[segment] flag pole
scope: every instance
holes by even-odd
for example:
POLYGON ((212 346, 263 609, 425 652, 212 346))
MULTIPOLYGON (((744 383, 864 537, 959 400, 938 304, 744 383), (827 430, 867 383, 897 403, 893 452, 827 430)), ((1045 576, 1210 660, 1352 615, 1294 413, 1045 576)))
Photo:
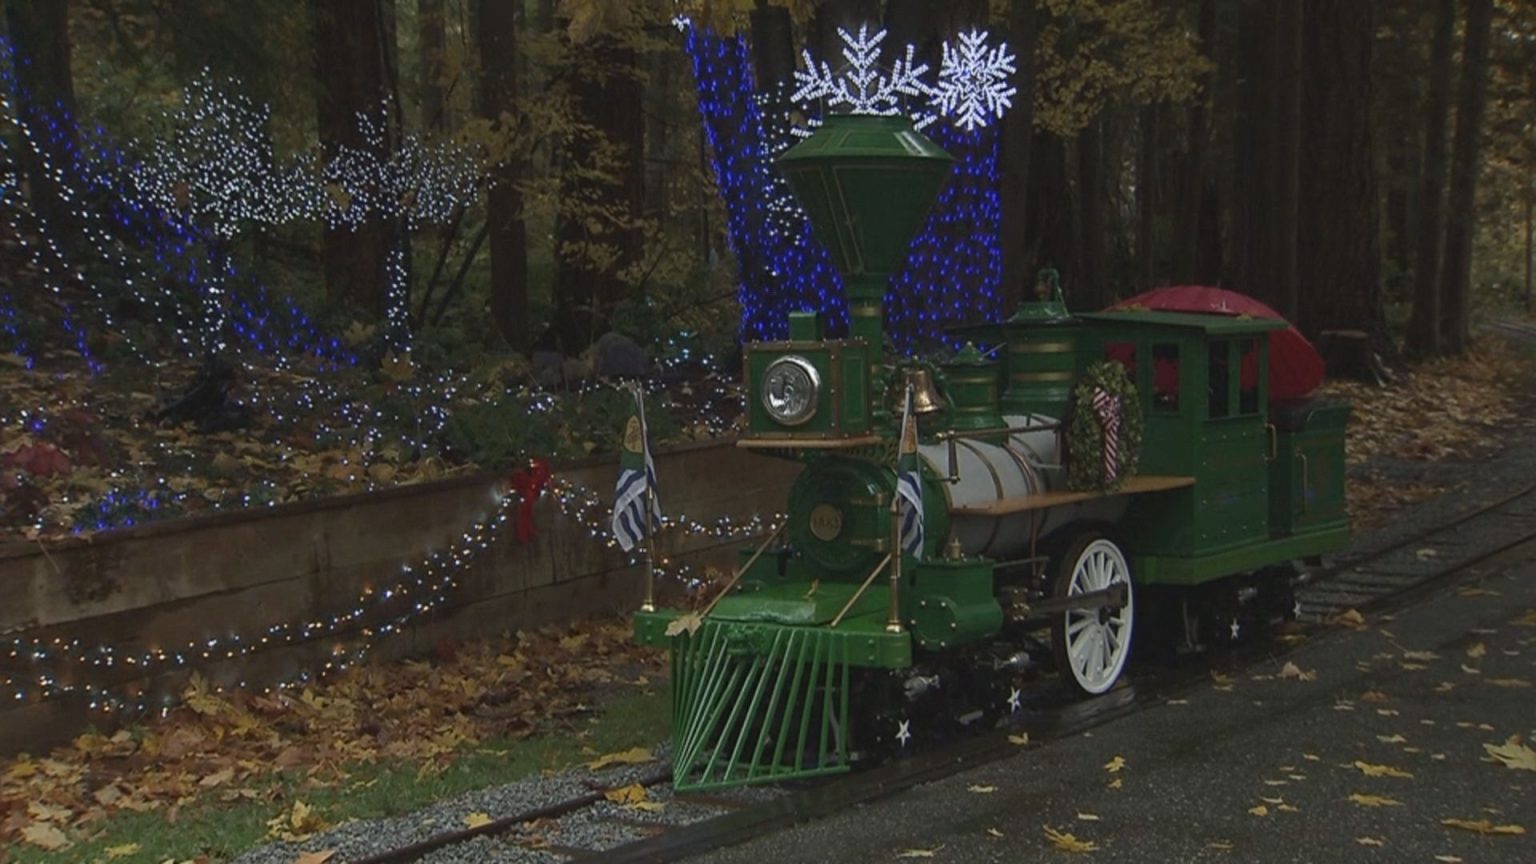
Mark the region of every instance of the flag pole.
POLYGON ((644 591, 641 610, 647 612, 655 612, 655 562, 656 556, 654 523, 655 492, 650 473, 650 460, 648 432, 644 415, 643 394, 640 383, 636 382, 633 386, 633 392, 637 402, 641 423, 642 459, 643 463, 642 468, 645 478, 645 570, 644 591))
MULTIPOLYGON (((904 555, 900 506, 902 496, 899 492, 892 497, 891 508, 891 530, 893 541, 890 570, 888 619, 885 630, 891 633, 901 633, 903 629, 900 614, 900 585, 902 577, 902 559, 904 555)), ((911 419, 909 410, 913 394, 913 385, 908 381, 897 445, 895 470, 898 491, 900 487, 902 459, 909 423, 911 419)))

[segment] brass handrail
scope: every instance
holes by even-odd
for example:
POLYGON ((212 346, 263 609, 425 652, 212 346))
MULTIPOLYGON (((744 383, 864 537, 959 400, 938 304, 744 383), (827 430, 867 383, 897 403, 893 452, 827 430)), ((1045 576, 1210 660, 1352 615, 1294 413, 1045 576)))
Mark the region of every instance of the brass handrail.
POLYGON ((787 525, 787 518, 765 541, 753 554, 743 566, 736 571, 731 580, 723 590, 715 596, 700 614, 700 618, 706 617, 723 597, 731 592, 744 574, 783 531, 787 525))
POLYGON ((892 560, 892 554, 888 553, 876 566, 854 594, 829 624, 829 629, 835 628, 865 592, 879 573, 892 560))
POLYGON ((936 438, 947 446, 947 475, 940 479, 951 484, 959 482, 957 446, 957 441, 973 438, 1020 434, 1028 432, 1059 430, 1063 425, 1058 421, 1047 423, 1034 423, 1021 426, 998 429, 960 430, 948 430, 938 433, 936 438))

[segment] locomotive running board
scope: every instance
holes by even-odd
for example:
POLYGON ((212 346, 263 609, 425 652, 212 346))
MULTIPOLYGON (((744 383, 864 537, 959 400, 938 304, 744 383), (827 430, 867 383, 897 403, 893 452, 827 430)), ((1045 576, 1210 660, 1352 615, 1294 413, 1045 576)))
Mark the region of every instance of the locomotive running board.
POLYGON ((673 646, 673 778, 677 790, 700 790, 845 773, 849 768, 848 738, 850 666, 837 638, 826 630, 706 621, 693 633, 676 636, 673 646))

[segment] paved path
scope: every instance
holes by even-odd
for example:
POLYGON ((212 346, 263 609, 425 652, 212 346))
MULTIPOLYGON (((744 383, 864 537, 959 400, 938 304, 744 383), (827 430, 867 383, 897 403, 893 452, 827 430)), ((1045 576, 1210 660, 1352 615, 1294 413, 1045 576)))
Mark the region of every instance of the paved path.
POLYGON ((1491 759, 1484 747, 1518 734, 1536 739, 1536 562, 1526 562, 1456 585, 1356 630, 1321 634, 1284 659, 1261 664, 1228 681, 1215 680, 1176 700, 1100 727, 1089 734, 1061 740, 865 807, 697 859, 710 862, 813 861, 1090 862, 1536 862, 1536 771, 1515 770, 1491 759), (1481 834, 1441 824, 1447 818, 1522 826, 1524 836, 1481 834), (1056 850, 1044 834, 1047 825, 1097 845, 1096 851, 1076 855, 1056 850), (1350 796, 1378 796, 1401 803, 1369 807, 1350 796), (1366 776, 1380 765, 1412 776, 1366 776), (1308 679, 1284 678, 1287 661, 1308 679))

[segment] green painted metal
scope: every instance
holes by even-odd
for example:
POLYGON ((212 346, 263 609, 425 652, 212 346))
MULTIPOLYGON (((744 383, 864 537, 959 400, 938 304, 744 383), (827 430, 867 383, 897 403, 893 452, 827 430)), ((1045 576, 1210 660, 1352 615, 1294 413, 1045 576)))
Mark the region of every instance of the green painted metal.
POLYGON ((1346 403, 1309 402, 1286 406, 1272 412, 1275 454, 1270 464, 1270 521, 1272 535, 1284 536, 1297 532, 1346 525, 1344 440, 1350 409, 1346 403))
POLYGON ((692 634, 682 634, 673 641, 673 781, 678 790, 697 790, 845 773, 850 768, 850 695, 858 643, 869 642, 868 634, 849 631, 717 621, 710 617, 692 634))
POLYGON ((818 239, 825 245, 844 279, 850 310, 850 335, 868 341, 875 362, 881 361, 883 302, 889 275, 905 260, 908 244, 936 198, 950 170, 952 159, 946 152, 915 130, 907 118, 863 115, 830 115, 815 133, 779 157, 778 165, 808 216, 818 239))
POLYGON ((992 560, 979 558, 932 559, 914 563, 915 575, 907 602, 908 620, 917 645, 926 650, 943 650, 992 638, 1002 628, 1003 612, 994 594, 992 560))
POLYGON ((1132 556, 1132 570, 1138 583, 1190 586, 1206 583, 1225 576, 1251 571, 1276 563, 1335 552, 1348 547, 1350 537, 1347 526, 1338 526, 1249 544, 1202 556, 1183 557, 1136 554, 1132 556))
POLYGON ((895 478, 889 466, 841 457, 814 458, 808 468, 797 477, 790 490, 788 535, 792 543, 817 570, 812 574, 862 579, 888 550, 891 534, 889 509, 895 487, 895 478))
POLYGON ((754 437, 835 438, 868 435, 871 429, 870 402, 870 359, 867 345, 861 340, 825 340, 746 343, 745 374, 749 396, 747 406, 749 430, 754 437), (821 380, 816 411, 808 420, 793 426, 782 425, 769 414, 762 400, 762 383, 768 365, 785 356, 801 357, 813 366, 821 380))
POLYGON ((973 344, 968 343, 955 357, 941 366, 949 406, 951 427, 958 430, 973 431, 1005 428, 1006 424, 999 412, 999 364, 984 357, 973 344))

